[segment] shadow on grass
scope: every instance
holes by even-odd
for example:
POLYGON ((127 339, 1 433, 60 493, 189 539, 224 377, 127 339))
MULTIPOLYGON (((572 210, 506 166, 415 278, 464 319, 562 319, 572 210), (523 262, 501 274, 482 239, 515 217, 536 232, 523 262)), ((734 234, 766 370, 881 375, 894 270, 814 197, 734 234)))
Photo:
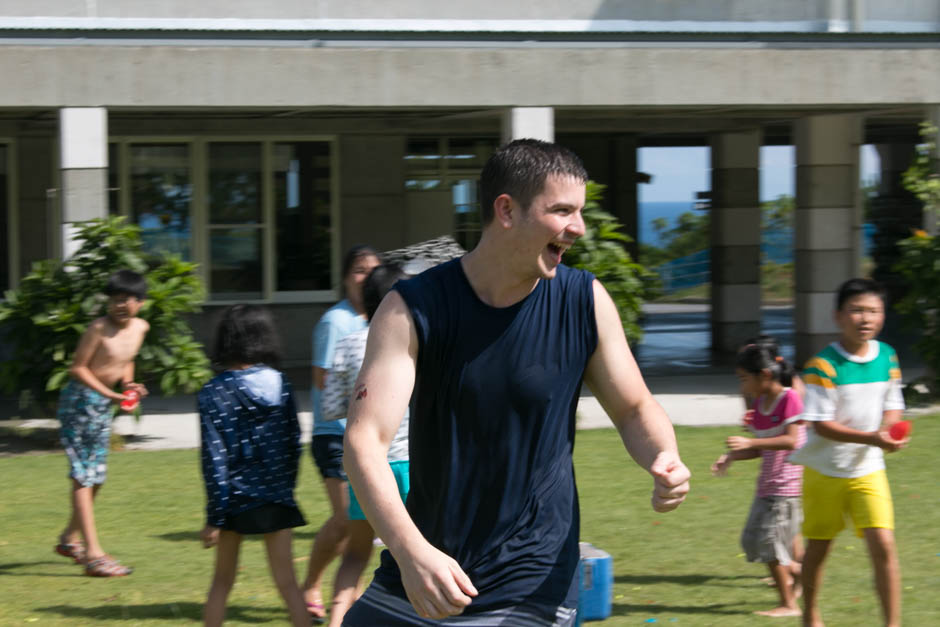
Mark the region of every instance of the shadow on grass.
MULTIPOLYGON (((129 605, 103 605, 92 607, 84 607, 69 605, 59 605, 33 608, 33 611, 59 615, 64 617, 87 619, 89 625, 94 622, 110 620, 119 621, 127 621, 153 619, 187 620, 201 623, 203 604, 191 602, 165 603, 129 605)), ((229 605, 226 611, 226 619, 249 623, 283 622, 287 616, 287 610, 282 608, 229 605)))
POLYGON ((616 583, 637 585, 670 584, 695 586, 710 585, 722 586, 735 585, 731 583, 740 580, 757 580, 755 576, 743 574, 727 576, 708 574, 658 575, 631 575, 617 575, 613 578, 616 583))
POLYGON ((200 542, 200 529, 193 529, 195 530, 190 530, 166 533, 154 536, 154 537, 162 540, 171 541, 200 542))
MULTIPOLYGON (((182 531, 172 532, 156 535, 153 537, 163 540, 173 542, 200 542, 200 529, 182 531)), ((293 536, 294 541, 312 541, 316 536, 316 531, 299 531, 295 530, 293 536)), ((242 537, 244 541, 260 540, 264 537, 259 534, 253 534, 242 537)))
POLYGON ((651 616, 667 614, 702 615, 714 615, 737 616, 745 613, 739 604, 726 604, 694 605, 685 606, 681 605, 643 604, 631 604, 613 603, 611 613, 614 616, 640 615, 651 616))
POLYGON ((0 576, 14 576, 21 577, 28 576, 35 577, 39 576, 44 577, 66 577, 83 576, 84 572, 81 567, 75 566, 73 573, 68 573, 32 572, 25 570, 32 567, 50 565, 56 566, 69 565, 64 561, 36 561, 34 562, 24 562, 4 563, 0 564, 0 576))

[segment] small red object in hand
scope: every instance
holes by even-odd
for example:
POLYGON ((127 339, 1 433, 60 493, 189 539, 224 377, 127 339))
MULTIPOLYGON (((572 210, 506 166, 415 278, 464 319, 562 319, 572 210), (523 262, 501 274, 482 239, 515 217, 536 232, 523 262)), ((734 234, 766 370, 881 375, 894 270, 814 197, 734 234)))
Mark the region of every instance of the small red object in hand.
POLYGON ((900 441, 907 437, 911 430, 912 425, 909 420, 902 420, 892 425, 889 430, 889 434, 892 439, 900 441))
POLYGON ((124 411, 130 412, 134 410, 138 407, 140 400, 140 394, 138 391, 131 389, 124 392, 126 398, 120 402, 120 408, 124 411))

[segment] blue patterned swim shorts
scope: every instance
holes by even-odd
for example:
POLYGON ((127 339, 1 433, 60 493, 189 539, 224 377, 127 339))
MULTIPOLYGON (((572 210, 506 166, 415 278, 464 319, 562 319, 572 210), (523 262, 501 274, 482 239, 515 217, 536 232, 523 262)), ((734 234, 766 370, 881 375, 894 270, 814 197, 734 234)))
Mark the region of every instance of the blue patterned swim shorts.
POLYGON ((114 412, 113 401, 75 380, 70 380, 60 394, 57 416, 60 422, 60 440, 66 452, 70 465, 69 476, 86 487, 104 483, 107 472, 107 460, 110 442, 111 425, 114 412))

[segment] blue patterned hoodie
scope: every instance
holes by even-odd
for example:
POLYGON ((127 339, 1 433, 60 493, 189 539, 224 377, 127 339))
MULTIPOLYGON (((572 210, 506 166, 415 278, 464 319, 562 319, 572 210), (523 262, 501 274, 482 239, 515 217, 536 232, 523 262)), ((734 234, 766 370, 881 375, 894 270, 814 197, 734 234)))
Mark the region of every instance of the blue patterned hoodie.
POLYGON ((197 401, 200 416, 202 469, 207 495, 207 524, 218 527, 224 526, 225 518, 268 503, 274 503, 295 507, 294 492, 301 449, 300 432, 295 403, 290 385, 282 373, 262 364, 242 370, 224 371, 207 383, 198 394, 197 401))

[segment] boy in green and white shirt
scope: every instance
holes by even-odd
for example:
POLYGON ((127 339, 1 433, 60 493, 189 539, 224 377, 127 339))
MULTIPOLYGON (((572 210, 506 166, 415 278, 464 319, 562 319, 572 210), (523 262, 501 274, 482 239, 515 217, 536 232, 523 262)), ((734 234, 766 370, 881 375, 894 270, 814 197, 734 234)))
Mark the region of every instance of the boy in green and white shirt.
POLYGON ((804 625, 822 625, 818 605, 823 563, 830 550, 832 541, 844 526, 845 513, 851 515, 858 535, 865 538, 871 556, 886 626, 900 626, 900 571, 895 543, 893 505, 885 471, 883 452, 898 451, 907 442, 892 439, 887 430, 901 418, 904 405, 900 384, 901 375, 896 353, 890 346, 875 339, 884 324, 884 293, 880 285, 868 279, 853 279, 840 286, 835 317, 840 330, 840 340, 825 348, 807 363, 801 376, 807 388, 803 417, 810 425, 806 445, 790 456, 789 462, 804 465, 803 500, 804 515, 803 534, 807 541, 802 571, 804 591, 804 625))

